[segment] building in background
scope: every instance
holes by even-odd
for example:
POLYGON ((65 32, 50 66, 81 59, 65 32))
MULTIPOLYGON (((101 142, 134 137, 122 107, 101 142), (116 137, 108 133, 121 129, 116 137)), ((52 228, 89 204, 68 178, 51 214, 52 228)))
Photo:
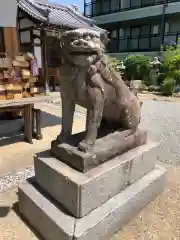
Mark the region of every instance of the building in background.
MULTIPOLYGON (((61 4, 55 4, 51 3, 47 0, 1 0, 0 3, 0 52, 8 52, 8 55, 13 57, 20 52, 24 52, 29 51, 38 55, 40 59, 40 55, 43 36, 41 36, 40 30, 45 29, 47 37, 48 46, 52 44, 50 38, 54 36, 55 32, 60 32, 67 29, 73 29, 81 27, 94 28, 99 29, 95 25, 93 20, 85 17, 80 13, 75 5, 69 6, 61 4)), ((49 52, 47 55, 49 56, 49 52)))
POLYGON ((94 20, 85 17, 80 13, 76 7, 59 4, 54 4, 47 1, 37 0, 18 0, 17 27, 17 32, 19 41, 19 48, 20 52, 29 52, 33 53, 36 57, 38 62, 39 67, 42 71, 39 72, 42 73, 42 80, 56 76, 57 70, 61 64, 61 59, 60 42, 59 38, 62 33, 66 30, 74 29, 79 28, 86 28, 95 29, 101 31, 101 29, 94 24, 94 20))
POLYGON ((111 40, 108 49, 108 51, 117 55, 118 56, 123 56, 131 52, 141 52, 152 55, 156 54, 156 52, 160 50, 162 44, 168 44, 172 45, 178 42, 180 35, 180 0, 85 0, 84 9, 85 16, 93 18, 96 21, 97 25, 108 30, 110 34, 109 35, 111 40))
POLYGON ((67 29, 73 29, 85 27, 88 28, 98 28, 94 25, 94 21, 83 16, 77 11, 72 7, 66 5, 58 4, 54 4, 44 0, 19 0, 18 3, 17 31, 18 32, 19 40, 20 51, 25 52, 29 51, 35 54, 40 63, 42 48, 41 49, 43 37, 42 29, 45 28, 46 38, 46 42, 47 60, 48 66, 52 67, 59 64, 57 54, 59 54, 58 48, 60 48, 60 45, 57 36, 59 34, 67 29))
POLYGON ((17 10, 17 0, 1 0, 0 5, 0 27, 16 27, 17 10))
POLYGON ((60 43, 59 36, 66 30, 81 28, 86 28, 95 29, 99 31, 103 31, 96 26, 94 20, 84 17, 79 11, 76 5, 69 6, 61 4, 55 4, 51 3, 47 0, 0 0, 0 55, 6 52, 8 56, 13 58, 20 53, 29 52, 33 53, 37 59, 40 71, 40 78, 45 84, 48 89, 48 79, 57 76, 57 70, 61 64, 60 43))
POLYGON ((17 0, 1 0, 0 5, 0 53, 7 51, 11 53, 13 55, 17 52, 17 48, 18 44, 17 39, 16 22, 17 16, 17 0))

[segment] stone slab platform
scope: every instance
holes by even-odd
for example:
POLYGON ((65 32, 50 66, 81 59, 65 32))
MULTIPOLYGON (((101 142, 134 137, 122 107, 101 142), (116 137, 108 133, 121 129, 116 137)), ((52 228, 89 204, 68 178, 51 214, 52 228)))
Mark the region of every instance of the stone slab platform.
MULTIPOLYGON (((131 220, 150 202, 163 191, 165 180, 166 170, 158 165, 155 169, 114 197, 81 219, 77 219, 65 213, 63 209, 43 194, 39 192, 37 188, 27 181, 19 186, 19 208, 20 212, 29 223, 45 240, 92 240, 90 239, 99 240, 107 240, 123 227, 127 222, 131 220)), ((64 198, 63 193, 61 198, 64 198)))
POLYGON ((35 166, 35 171, 36 181, 39 186, 66 209, 75 217, 79 218, 84 216, 119 193, 128 186, 141 178, 150 171, 154 169, 158 154, 157 151, 157 143, 148 141, 148 143, 121 155, 96 167, 85 173, 79 172, 60 161, 55 158, 51 157, 50 152, 43 152, 36 156, 34 164, 35 166))
POLYGON ((83 139, 84 132, 72 135, 67 141, 67 143, 60 143, 56 140, 52 141, 51 146, 51 151, 54 156, 59 160, 64 162, 73 168, 81 172, 85 172, 107 161, 132 149, 142 145, 146 143, 147 139, 147 135, 146 131, 138 129, 134 134, 131 134, 131 130, 122 131, 122 132, 117 131, 97 139, 92 153, 84 153, 78 150, 77 145, 79 141, 83 139))
POLYGON ((31 181, 26 181, 19 186, 18 194, 20 203, 19 204, 19 211, 23 216, 30 224, 30 226, 34 227, 41 236, 46 240, 56 240, 65 239, 70 240, 73 238, 74 232, 75 218, 69 215, 62 209, 57 205, 53 204, 50 199, 41 193, 38 188, 34 187, 34 179, 31 179, 31 181))

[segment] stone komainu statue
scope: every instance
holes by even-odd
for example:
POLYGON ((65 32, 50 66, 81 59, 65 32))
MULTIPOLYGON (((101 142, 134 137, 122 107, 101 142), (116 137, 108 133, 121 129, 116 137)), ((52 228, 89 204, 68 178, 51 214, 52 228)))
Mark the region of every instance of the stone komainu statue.
POLYGON ((72 132, 73 117, 75 109, 75 104, 79 104, 83 107, 87 108, 86 134, 84 139, 78 145, 80 151, 87 152, 93 149, 93 146, 97 137, 97 132, 102 122, 113 127, 114 131, 118 129, 121 130, 129 130, 130 134, 132 134, 137 130, 140 119, 140 103, 136 96, 131 92, 122 79, 120 75, 108 67, 107 60, 105 53, 105 47, 108 41, 105 33, 100 34, 98 32, 86 29, 79 29, 68 31, 61 37, 61 49, 64 63, 60 71, 60 87, 62 102, 62 129, 60 134, 57 139, 65 143, 72 132))

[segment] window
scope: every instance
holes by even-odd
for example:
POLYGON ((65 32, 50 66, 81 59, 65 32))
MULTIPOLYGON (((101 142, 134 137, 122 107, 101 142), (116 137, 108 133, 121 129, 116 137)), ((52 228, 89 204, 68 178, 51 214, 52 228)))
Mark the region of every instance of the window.
POLYGON ((169 32, 170 28, 169 23, 167 21, 165 24, 165 33, 169 33, 170 31, 169 32))
POLYGON ((126 9, 130 7, 130 0, 121 0, 121 9, 126 9))
POLYGON ((110 4, 109 0, 104 0, 100 2, 101 12, 103 14, 105 14, 109 12, 110 10, 110 4))
POLYGON ((142 25, 141 28, 141 35, 146 35, 146 36, 150 34, 150 25, 142 25))
POLYGON ((4 39, 4 33, 3 28, 0 28, 0 52, 5 52, 4 39))
POLYGON ((29 30, 25 31, 24 30, 20 32, 20 38, 21 44, 27 43, 31 43, 31 35, 29 30))
POLYGON ((112 30, 110 35, 112 39, 113 38, 117 38, 117 30, 112 30))
POLYGON ((131 3, 131 7, 133 8, 137 7, 141 7, 141 0, 132 0, 131 3))
POLYGON ((180 21, 179 20, 177 21, 178 20, 174 21, 176 20, 173 20, 169 21, 169 32, 174 33, 179 32, 180 30, 180 21))
POLYGON ((142 5, 144 6, 153 5, 154 1, 153 3, 153 0, 142 0, 142 5))
POLYGON ((159 25, 152 25, 152 34, 159 34, 159 25))
POLYGON ((95 2, 97 3, 93 3, 93 4, 92 7, 93 5, 92 11, 93 9, 93 16, 99 15, 100 13, 100 2, 95 2))
POLYGON ((132 27, 131 30, 131 37, 135 37, 140 35, 141 29, 140 27, 132 27))
POLYGON ((119 30, 119 36, 120 38, 124 38, 125 36, 125 29, 121 28, 119 30))
POLYGON ((120 2, 120 0, 114 0, 110 2, 111 4, 111 11, 114 12, 119 10, 120 2))
POLYGON ((92 14, 92 4, 88 5, 86 5, 85 10, 85 16, 91 16, 92 14))

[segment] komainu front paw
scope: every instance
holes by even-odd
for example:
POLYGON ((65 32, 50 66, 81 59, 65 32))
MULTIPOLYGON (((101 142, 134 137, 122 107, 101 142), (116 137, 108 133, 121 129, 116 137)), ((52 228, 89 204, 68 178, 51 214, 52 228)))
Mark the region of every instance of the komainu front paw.
POLYGON ((94 151, 93 150, 93 148, 94 144, 92 143, 90 144, 86 143, 84 140, 82 141, 78 144, 78 149, 83 152, 85 153, 90 152, 94 151))

